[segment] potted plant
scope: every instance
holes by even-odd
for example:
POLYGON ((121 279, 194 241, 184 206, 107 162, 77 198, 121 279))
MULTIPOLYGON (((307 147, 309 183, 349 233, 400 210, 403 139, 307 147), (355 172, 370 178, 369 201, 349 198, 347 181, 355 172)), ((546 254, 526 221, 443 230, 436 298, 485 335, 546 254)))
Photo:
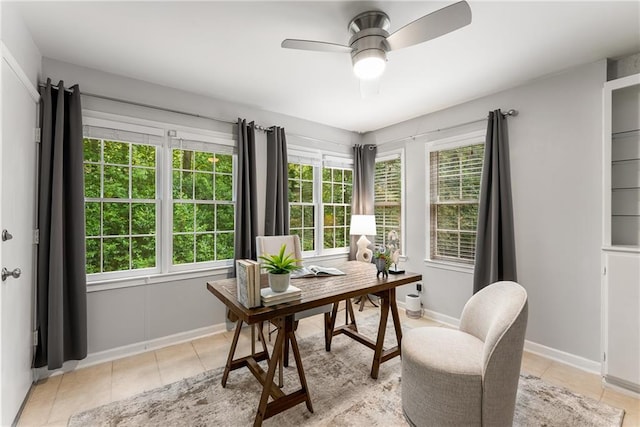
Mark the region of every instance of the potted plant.
POLYGON ((388 277, 388 272, 391 265, 393 261, 391 251, 381 246, 373 255, 374 263, 377 269, 377 275, 378 279, 382 272, 383 278, 388 277))
POLYGON ((302 260, 295 259, 291 254, 285 255, 286 248, 286 244, 283 244, 278 254, 276 255, 268 255, 270 254, 258 257, 263 261, 262 265, 268 273, 269 285, 274 292, 284 292, 289 287, 290 272, 301 268, 296 264, 302 260))

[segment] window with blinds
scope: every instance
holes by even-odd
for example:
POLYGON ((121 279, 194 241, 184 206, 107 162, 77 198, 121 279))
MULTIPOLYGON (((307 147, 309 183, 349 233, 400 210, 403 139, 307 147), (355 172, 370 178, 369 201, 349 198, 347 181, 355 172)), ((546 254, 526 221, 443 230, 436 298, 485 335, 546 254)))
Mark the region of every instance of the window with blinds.
POLYGON ((431 259, 437 259, 468 263, 473 263, 475 256, 475 245, 480 187, 484 150, 484 144, 475 144, 446 150, 434 151, 430 153, 430 196, 431 230, 430 234, 431 244, 431 259))
POLYGON ((395 232, 395 238, 401 236, 401 215, 402 191, 401 160, 399 155, 391 159, 376 161, 374 184, 374 212, 376 219, 377 234, 375 240, 375 247, 386 246, 391 232, 395 232))

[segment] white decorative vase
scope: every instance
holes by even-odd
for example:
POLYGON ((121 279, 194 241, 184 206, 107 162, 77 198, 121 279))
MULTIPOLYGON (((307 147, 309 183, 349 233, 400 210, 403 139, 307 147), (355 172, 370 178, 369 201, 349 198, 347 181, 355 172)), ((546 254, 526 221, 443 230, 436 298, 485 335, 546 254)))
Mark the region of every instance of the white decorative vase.
POLYGON ((269 273, 268 276, 270 289, 274 292, 282 292, 286 291, 289 286, 290 273, 281 274, 277 274, 269 273))

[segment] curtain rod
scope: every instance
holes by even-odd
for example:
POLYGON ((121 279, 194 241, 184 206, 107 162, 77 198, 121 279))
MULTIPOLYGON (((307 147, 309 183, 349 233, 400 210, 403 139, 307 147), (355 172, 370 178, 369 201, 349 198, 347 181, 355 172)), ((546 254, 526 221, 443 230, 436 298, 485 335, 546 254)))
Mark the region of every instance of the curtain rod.
MULTIPOLYGON (((101 99, 133 105, 168 112, 199 118, 216 121, 233 125, 237 125, 237 122, 204 115, 177 110, 159 106, 121 99, 87 92, 82 92, 79 94, 101 99)), ((266 132, 270 132, 271 128, 262 125, 254 124, 255 129, 266 132)), ((62 88, 67 92, 72 93, 74 90, 67 88, 62 88)), ((59 86, 51 84, 51 87, 59 90, 59 86)), ((39 87, 45 88, 47 86, 40 82, 39 87)))
MULTIPOLYGON (((237 125, 237 122, 188 112, 162 107, 154 105, 125 100, 86 92, 81 92, 81 95, 117 102, 164 111, 184 115, 211 120, 233 125, 237 125)), ((308 140, 325 144, 328 143, 341 148, 351 147, 346 145, 330 141, 293 133, 286 132, 286 135, 308 140)), ((270 127, 254 124, 255 129, 265 132, 269 132, 271 131, 270 127)), ((51 84, 51 88, 59 89, 57 85, 51 84)), ((70 93, 74 91, 68 88, 62 88, 70 93)), ((47 86, 40 82, 39 87, 45 88, 47 86)))
MULTIPOLYGON (((381 142, 378 144, 384 144, 391 143, 400 142, 408 140, 414 140, 417 138, 438 132, 459 128, 465 126, 476 123, 482 122, 488 119, 488 115, 487 117, 466 122, 442 128, 439 128, 431 130, 415 135, 387 141, 381 142)), ((502 113, 502 116, 506 118, 508 116, 516 116, 519 114, 518 110, 510 109, 502 113)))

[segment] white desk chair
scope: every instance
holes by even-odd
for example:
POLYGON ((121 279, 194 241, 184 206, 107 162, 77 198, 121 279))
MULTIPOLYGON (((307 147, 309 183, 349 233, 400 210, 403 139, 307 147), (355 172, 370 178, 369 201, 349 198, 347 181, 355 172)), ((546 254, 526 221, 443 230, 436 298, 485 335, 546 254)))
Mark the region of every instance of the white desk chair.
MULTIPOLYGON (((256 236, 256 249, 258 258, 265 254, 278 254, 283 244, 287 245, 285 253, 293 253, 294 258, 301 260, 302 256, 301 244, 298 235, 286 235, 282 236, 256 236)), ((333 303, 296 313, 294 314, 295 328, 297 327, 299 320, 318 314, 324 313, 325 327, 325 342, 327 346, 329 341, 327 324, 329 324, 330 316, 333 307, 333 303)), ((288 367, 288 349, 285 347, 284 365, 288 367)), ((298 265, 302 266, 302 262, 299 260, 298 265)))

